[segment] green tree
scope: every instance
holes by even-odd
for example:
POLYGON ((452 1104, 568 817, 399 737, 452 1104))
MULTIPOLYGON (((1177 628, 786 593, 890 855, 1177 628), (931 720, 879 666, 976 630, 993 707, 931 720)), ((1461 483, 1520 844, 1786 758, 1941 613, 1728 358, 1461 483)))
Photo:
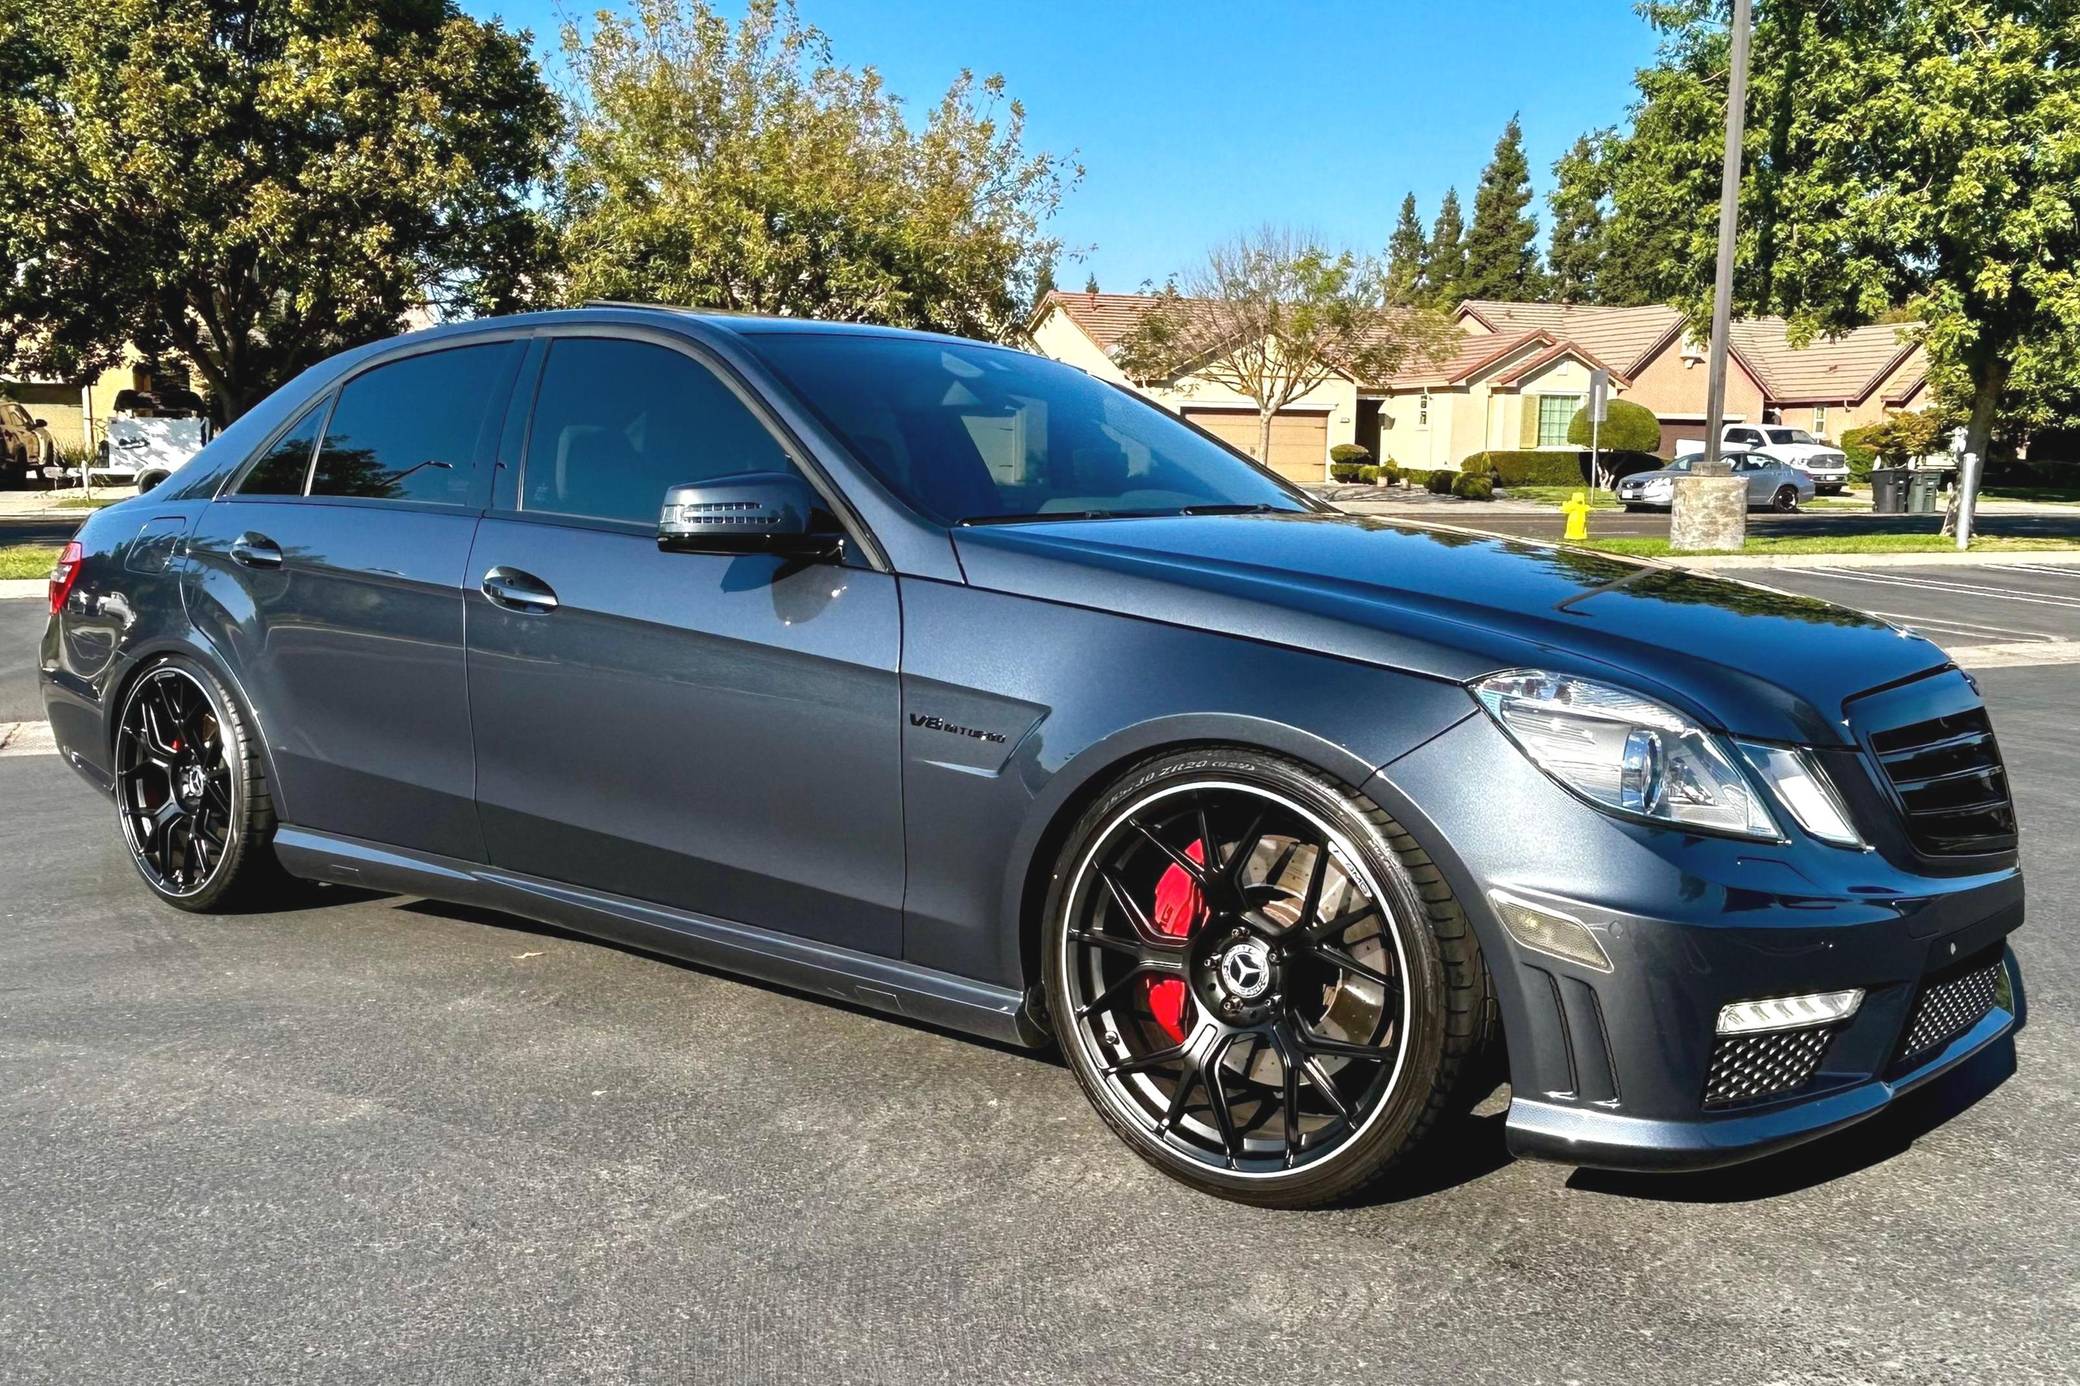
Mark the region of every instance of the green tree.
POLYGON ((997 76, 959 75, 917 128, 876 71, 836 65, 826 36, 800 20, 790 0, 756 0, 734 26, 702 0, 642 0, 631 19, 602 11, 589 37, 567 26, 563 41, 578 93, 570 151, 560 173, 560 216, 571 297, 639 298, 738 310, 868 321, 998 339, 1017 330, 1030 306, 1038 274, 1062 249, 1042 229, 1081 170, 1068 160, 1025 150, 1025 112, 997 76))
POLYGON ((1188 374, 1235 391, 1257 404, 1260 425, 1255 457, 1268 460, 1273 415, 1341 371, 1368 382, 1389 373, 1414 356, 1432 357, 1449 331, 1439 313, 1390 310, 1375 266, 1346 252, 1334 252, 1290 230, 1268 227, 1214 246, 1199 269, 1168 284, 1117 347, 1116 360, 1132 379, 1173 380, 1188 374))
POLYGON ((1554 164, 1555 185, 1547 200, 1552 220, 1547 258, 1551 296, 1562 303, 1600 303, 1599 285, 1607 252, 1605 210, 1610 191, 1609 169, 1599 154, 1604 133, 1580 136, 1570 150, 1554 164))
MULTIPOLYGON (((1906 307, 1919 322, 1938 388, 1967 418, 1968 446, 1984 457, 2002 418, 2051 424, 2080 396, 2080 107, 2080 3, 2070 0, 1779 0, 1758 7, 1735 295, 1743 312, 1786 312, 1798 337, 1845 330, 1906 307)), ((1640 75, 1641 102, 1616 191, 1621 215, 1638 224, 1665 221, 1674 237, 1664 244, 1678 300, 1695 314, 1709 298, 1727 33, 1717 0, 1669 0, 1645 8, 1665 37, 1660 60, 1640 75)))
POLYGON ((1420 300, 1427 256, 1427 244, 1419 217, 1416 198, 1412 190, 1403 198, 1397 222, 1388 243, 1384 287, 1385 300, 1392 306, 1413 306, 1420 300))
POLYGON ((1513 115, 1495 146, 1493 156, 1483 172, 1475 195, 1473 220, 1466 234, 1464 267, 1457 285, 1457 297, 1525 301, 1543 299, 1547 290, 1536 247, 1538 225, 1528 210, 1533 199, 1519 118, 1513 115))
POLYGON ((1085 290, 1086 294, 1096 294, 1100 292, 1099 283, 1094 271, 1088 275, 1085 290))
POLYGON ((1455 188, 1447 190, 1424 256, 1423 301, 1439 307, 1450 308, 1466 296, 1460 289, 1465 276, 1467 254, 1461 205, 1455 188))
POLYGON ((0 367, 75 377, 115 362, 126 344, 185 357, 206 381, 220 417, 228 421, 302 368, 346 346, 393 333, 414 308, 450 314, 504 308, 524 295, 546 245, 529 197, 546 169, 559 122, 555 102, 529 55, 527 36, 463 15, 446 0, 195 0, 0 0, 0 251, 14 271, 0 280, 0 367))

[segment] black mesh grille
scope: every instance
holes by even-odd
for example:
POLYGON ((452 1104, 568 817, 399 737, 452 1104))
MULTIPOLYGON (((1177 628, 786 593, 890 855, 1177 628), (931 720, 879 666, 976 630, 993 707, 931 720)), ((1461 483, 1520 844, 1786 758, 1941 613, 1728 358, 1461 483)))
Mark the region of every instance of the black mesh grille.
POLYGON ((2000 961, 1997 957, 1989 963, 1975 963, 1969 970, 1925 984, 1900 1050, 1901 1061, 1911 1061, 1968 1030, 1986 1016, 1996 1002, 2000 961))
POLYGON ((1794 1092, 1811 1082, 1836 1027, 1821 1026, 1809 1028, 1720 1037, 1712 1052, 1704 1099, 1705 1107, 1723 1107, 1794 1092))
POLYGON ((1975 707, 1893 729, 1871 733, 1870 743, 1905 809, 1907 832, 1917 850, 1930 855, 1971 854, 2010 850, 2016 844, 2016 823, 2004 768, 1989 720, 1983 708, 1975 707))

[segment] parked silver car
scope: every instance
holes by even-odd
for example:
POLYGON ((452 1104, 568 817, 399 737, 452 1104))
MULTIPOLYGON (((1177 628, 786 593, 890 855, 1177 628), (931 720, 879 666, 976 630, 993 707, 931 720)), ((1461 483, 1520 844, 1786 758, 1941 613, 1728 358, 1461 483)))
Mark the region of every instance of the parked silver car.
MULTIPOLYGON (((1732 454, 1725 459, 1747 482, 1749 508, 1764 507, 1779 511, 1793 511, 1816 494, 1814 479, 1804 470, 1765 451, 1750 451, 1732 454)), ((1617 498, 1630 511, 1671 508, 1676 480, 1702 461, 1702 453, 1681 455, 1659 470, 1632 475, 1621 480, 1616 489, 1617 498)))

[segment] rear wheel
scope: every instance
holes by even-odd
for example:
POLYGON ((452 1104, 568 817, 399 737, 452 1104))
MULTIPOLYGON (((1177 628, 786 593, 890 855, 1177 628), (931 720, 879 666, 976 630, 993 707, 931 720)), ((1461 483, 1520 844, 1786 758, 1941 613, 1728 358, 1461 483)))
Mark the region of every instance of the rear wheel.
POLYGON ((158 897, 185 910, 204 911, 265 903, 289 883, 271 850, 275 819, 267 782, 245 720, 228 690, 206 669, 181 657, 167 656, 150 667, 129 686, 120 711, 115 750, 116 786, 120 826, 139 874, 158 897))
POLYGON ((1796 511, 1798 507, 1798 493, 1795 487, 1787 484, 1779 487, 1772 497, 1771 507, 1774 511, 1787 513, 1796 511))
POLYGON ((1487 978, 1474 937, 1436 869, 1394 821, 1362 795, 1290 760, 1235 748, 1173 755, 1139 768, 1102 797, 1071 834, 1050 894, 1046 941, 1048 999, 1067 1060, 1099 1113, 1141 1156, 1180 1181, 1225 1197, 1268 1206, 1303 1207, 1346 1197, 1377 1179, 1443 1115, 1493 1019, 1487 978))

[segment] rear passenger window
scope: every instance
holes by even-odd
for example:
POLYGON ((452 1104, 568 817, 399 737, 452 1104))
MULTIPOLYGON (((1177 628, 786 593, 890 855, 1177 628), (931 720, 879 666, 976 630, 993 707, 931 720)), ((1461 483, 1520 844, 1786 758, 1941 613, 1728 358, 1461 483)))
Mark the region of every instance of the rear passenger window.
POLYGON ((461 505, 471 500, 476 460, 490 449, 502 420, 503 388, 519 344, 500 342, 422 354, 376 368, 353 379, 341 391, 319 451, 311 495, 357 497, 461 505))
POLYGON ((534 408, 522 482, 522 509, 655 525, 668 487, 743 472, 792 470, 792 464, 778 441, 722 381, 688 356, 655 344, 603 338, 556 339, 548 352, 534 408))
POLYGON ((328 396, 313 404, 296 421, 256 462, 237 486, 235 494, 273 496, 303 494, 328 396))

